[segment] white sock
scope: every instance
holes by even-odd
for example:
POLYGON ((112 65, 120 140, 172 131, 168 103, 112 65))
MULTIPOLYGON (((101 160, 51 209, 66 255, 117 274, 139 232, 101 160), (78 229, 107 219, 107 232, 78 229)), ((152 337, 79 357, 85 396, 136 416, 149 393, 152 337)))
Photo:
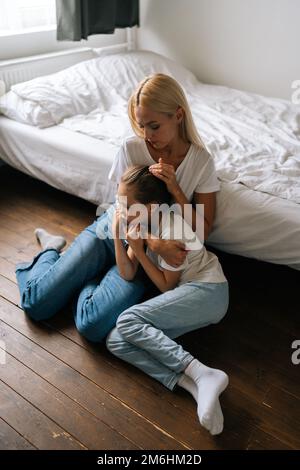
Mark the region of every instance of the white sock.
POLYGON ((217 399, 215 410, 215 413, 213 418, 212 427, 210 431, 211 434, 214 435, 220 434, 223 431, 224 421, 223 413, 221 407, 219 399, 217 399))
MULTIPOLYGON (((219 399, 217 400, 215 408, 215 412, 212 419, 211 434, 214 435, 220 434, 223 430, 224 423, 224 419, 219 399)), ((198 404, 198 388, 195 382, 187 375, 183 374, 177 383, 177 385, 183 388, 191 394, 196 402, 198 404)))
MULTIPOLYGON (((194 359, 185 370, 185 374, 197 385, 197 410, 199 419, 202 426, 203 426, 213 434, 217 434, 221 432, 223 428, 223 416, 219 401, 219 396, 225 389, 229 382, 228 377, 223 371, 207 367, 196 359, 194 359)), ((195 391, 191 392, 192 388, 189 384, 190 392, 194 396, 195 391)), ((186 386, 186 382, 183 378, 185 384, 186 386)), ((179 382, 177 383, 182 386, 179 382)))
POLYGON ((34 233, 35 233, 37 239, 40 243, 43 250, 51 248, 55 248, 59 253, 66 244, 66 241, 64 237, 60 236, 56 236, 49 233, 45 230, 41 228, 37 228, 34 233))
POLYGON ((197 404, 198 400, 198 389, 196 383, 189 377, 185 374, 183 374, 180 378, 177 383, 177 385, 183 388, 191 394, 196 402, 197 404))

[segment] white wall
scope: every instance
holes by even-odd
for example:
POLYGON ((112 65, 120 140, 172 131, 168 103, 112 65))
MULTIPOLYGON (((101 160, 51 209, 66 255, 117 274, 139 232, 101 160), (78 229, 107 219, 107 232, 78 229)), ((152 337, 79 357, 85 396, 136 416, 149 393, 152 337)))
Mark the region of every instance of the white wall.
POLYGON ((114 34, 91 35, 88 39, 77 42, 65 41, 56 41, 56 30, 44 31, 33 33, 25 33, 20 35, 4 36, 0 36, 0 60, 6 60, 15 58, 56 51, 70 48, 83 47, 99 47, 121 43, 126 41, 126 29, 117 29, 114 34))
POLYGON ((196 74, 200 80, 208 83, 225 85, 262 94, 291 99, 291 83, 300 77, 300 0, 140 0, 141 8, 141 26, 138 30, 138 48, 150 49, 180 61, 196 74))

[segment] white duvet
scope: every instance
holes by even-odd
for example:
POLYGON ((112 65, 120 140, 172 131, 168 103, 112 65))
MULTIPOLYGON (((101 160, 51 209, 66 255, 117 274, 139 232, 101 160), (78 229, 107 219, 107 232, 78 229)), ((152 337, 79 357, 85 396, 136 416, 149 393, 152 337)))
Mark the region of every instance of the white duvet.
POLYGON ((196 77, 183 67, 168 59, 150 52, 141 51, 96 58, 76 65, 59 73, 14 86, 11 92, 20 99, 38 105, 43 111, 43 119, 39 124, 38 115, 35 124, 43 127, 59 123, 62 127, 119 145, 125 137, 132 133, 127 115, 127 102, 130 95, 140 80, 151 73, 158 72, 168 73, 176 78, 182 85, 187 95, 197 127, 210 152, 214 157, 219 179, 226 183, 241 183, 249 188, 295 202, 300 204, 300 107, 284 100, 266 97, 223 87, 201 84, 196 77), (46 109, 49 122, 45 122, 46 109))
MULTIPOLYGON (((190 94, 188 89, 187 94, 198 130, 214 158, 219 179, 225 182, 241 183, 252 189, 300 203, 300 107, 283 100, 268 98, 227 88, 207 85, 199 83, 190 94)), ((97 109, 85 115, 78 115, 65 119, 60 125, 71 130, 81 132, 99 139, 105 139, 121 145, 123 139, 132 132, 127 116, 125 103, 120 108, 104 113, 97 109)))

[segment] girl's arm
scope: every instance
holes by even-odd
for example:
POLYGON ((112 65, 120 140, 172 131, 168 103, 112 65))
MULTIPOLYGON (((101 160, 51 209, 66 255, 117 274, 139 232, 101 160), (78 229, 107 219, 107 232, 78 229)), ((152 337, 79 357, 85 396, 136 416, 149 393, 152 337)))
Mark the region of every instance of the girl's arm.
POLYGON ((172 289, 176 287, 180 277, 181 271, 174 271, 164 270, 162 271, 155 266, 149 258, 144 251, 142 251, 135 254, 143 268, 146 273, 151 280, 161 292, 165 292, 172 289))
POLYGON ((114 214, 113 223, 113 230, 115 250, 116 262, 121 277, 127 281, 131 281, 135 277, 139 263, 131 247, 129 247, 127 252, 123 244, 122 239, 119 238, 119 230, 120 214, 117 209, 114 214))
POLYGON ((116 262, 121 277, 126 280, 129 281, 133 280, 136 274, 139 262, 130 246, 126 252, 126 250, 121 240, 117 238, 114 239, 115 249, 116 262))
POLYGON ((127 240, 134 253, 135 256, 144 269, 146 273, 151 280, 162 293, 166 291, 174 288, 177 284, 180 277, 181 271, 172 271, 164 269, 163 272, 155 266, 144 251, 144 240, 139 237, 140 233, 138 227, 132 227, 130 231, 127 234, 127 240))

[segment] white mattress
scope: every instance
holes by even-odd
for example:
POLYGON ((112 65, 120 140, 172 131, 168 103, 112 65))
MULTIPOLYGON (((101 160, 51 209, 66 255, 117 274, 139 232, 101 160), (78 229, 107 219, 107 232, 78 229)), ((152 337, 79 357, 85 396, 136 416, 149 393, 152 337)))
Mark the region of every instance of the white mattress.
POLYGON ((283 264, 300 271, 300 205, 294 202, 250 189, 241 184, 229 183, 221 183, 221 191, 217 193, 217 201, 216 216, 213 229, 208 239, 208 244, 226 252, 278 264, 283 264))
POLYGON ((74 132, 59 126, 50 127, 45 129, 41 129, 14 121, 0 115, 0 158, 7 163, 16 168, 47 183, 56 188, 78 196, 91 202, 98 204, 109 198, 108 174, 114 157, 118 149, 117 146, 103 140, 98 140, 86 135, 74 132))
MULTIPOLYGON (((16 122, 0 116, 0 157, 14 167, 68 193, 76 195, 96 204, 106 201, 113 197, 107 178, 113 159, 119 147, 104 140, 99 140, 92 137, 57 126, 41 129, 16 122)), ((215 223, 207 244, 227 252, 289 266, 300 271, 300 205, 294 202, 250 189, 242 184, 221 182, 221 190, 217 195, 217 207, 215 223)))

